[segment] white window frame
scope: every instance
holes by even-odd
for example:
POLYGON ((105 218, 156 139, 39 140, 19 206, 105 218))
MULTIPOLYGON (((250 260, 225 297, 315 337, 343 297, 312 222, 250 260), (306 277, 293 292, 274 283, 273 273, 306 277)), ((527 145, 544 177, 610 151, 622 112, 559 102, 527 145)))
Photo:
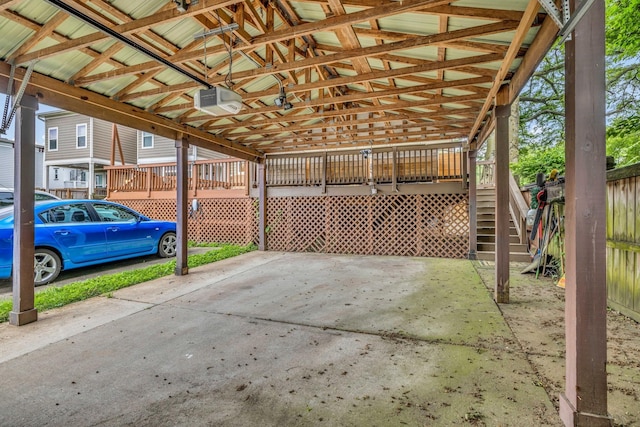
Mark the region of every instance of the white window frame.
POLYGON ((52 128, 48 128, 47 135, 47 150, 52 152, 54 151, 58 151, 59 147, 59 132, 58 127, 50 127, 52 128), (55 131, 55 139, 56 145, 55 149, 51 149, 51 142, 52 140, 51 135, 52 131, 55 131))
POLYGON ((76 148, 81 149, 87 148, 88 144, 88 125, 85 123, 81 124, 77 124, 76 127, 76 148), (84 137, 84 145, 80 145, 80 138, 84 137), (83 129, 84 127, 84 135, 81 134, 81 129, 83 129))
POLYGON ((142 149, 146 149, 153 148, 154 146, 154 134, 148 132, 142 131, 141 134, 141 147, 142 149), (151 144, 147 146, 146 144, 145 146, 145 140, 146 138, 150 138, 150 140, 151 144))

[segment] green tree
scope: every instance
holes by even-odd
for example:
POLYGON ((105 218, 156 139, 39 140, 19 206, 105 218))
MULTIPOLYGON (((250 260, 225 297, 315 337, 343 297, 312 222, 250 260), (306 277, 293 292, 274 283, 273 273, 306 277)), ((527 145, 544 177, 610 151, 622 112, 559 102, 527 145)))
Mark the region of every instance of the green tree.
MULTIPOLYGON (((640 62, 640 12, 640 0, 606 0, 606 26, 607 124, 607 153, 615 157, 618 164, 628 164, 640 160, 640 62)), ((564 146, 565 133, 564 122, 564 46, 556 44, 546 56, 522 92, 520 98, 520 127, 519 131, 521 163, 531 161, 532 154, 549 161, 558 153, 553 148, 560 145, 564 146), (550 149, 551 153, 546 153, 545 149, 550 149)), ((526 165, 521 170, 529 170, 526 165)), ((521 173, 523 177, 529 175, 521 173)))
POLYGON ((640 162, 640 116, 633 116, 628 118, 617 118, 607 129, 607 155, 613 157, 617 166, 623 166, 640 162))
POLYGON ((536 175, 539 173, 549 174, 552 169, 557 169, 561 175, 564 175, 565 165, 564 144, 560 143, 550 147, 530 147, 525 154, 521 154, 517 163, 510 165, 514 175, 520 176, 520 184, 526 184, 536 182, 536 175))

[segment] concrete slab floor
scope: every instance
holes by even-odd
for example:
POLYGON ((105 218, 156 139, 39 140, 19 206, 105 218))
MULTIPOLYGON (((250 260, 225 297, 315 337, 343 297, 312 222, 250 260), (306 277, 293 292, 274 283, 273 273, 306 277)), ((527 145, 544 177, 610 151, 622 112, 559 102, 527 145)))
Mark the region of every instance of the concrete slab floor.
POLYGON ((255 252, 192 270, 188 276, 164 278, 115 292, 112 298, 101 297, 41 314, 39 322, 19 328, 0 324, 0 426, 58 425, 375 426, 435 426, 458 425, 518 426, 562 425, 536 372, 470 261, 420 258, 255 252))

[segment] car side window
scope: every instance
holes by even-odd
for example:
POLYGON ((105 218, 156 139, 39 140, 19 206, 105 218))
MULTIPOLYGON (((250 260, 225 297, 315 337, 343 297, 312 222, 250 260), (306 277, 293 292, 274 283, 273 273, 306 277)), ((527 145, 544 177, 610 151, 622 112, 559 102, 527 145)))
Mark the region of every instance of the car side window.
POLYGON ((66 224, 91 222, 91 218, 86 206, 83 204, 71 204, 67 205, 57 206, 46 211, 41 214, 41 219, 46 223, 54 223, 58 224, 62 223, 66 224))
POLYGON ((36 201, 49 200, 57 200, 56 198, 50 195, 46 194, 39 193, 35 193, 35 199, 36 201))
POLYGON ((6 206, 13 205, 14 201, 13 194, 13 192, 0 192, 0 206, 6 206))
POLYGON ((135 221, 137 220, 137 216, 131 212, 125 209, 118 206, 113 205, 96 203, 94 207, 99 216, 101 221, 106 222, 122 222, 135 221))

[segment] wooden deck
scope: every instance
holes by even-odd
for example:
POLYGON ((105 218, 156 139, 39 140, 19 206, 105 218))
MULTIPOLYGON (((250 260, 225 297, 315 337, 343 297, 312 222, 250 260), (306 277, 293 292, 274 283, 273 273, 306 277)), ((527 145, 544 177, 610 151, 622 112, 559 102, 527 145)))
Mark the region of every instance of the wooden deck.
MULTIPOLYGON (((328 186, 390 185, 394 192, 398 192, 398 185, 411 184, 463 182, 465 176, 465 154, 459 146, 450 144, 431 147, 422 146, 369 150, 307 153, 266 157, 267 187, 321 187, 324 195, 328 186)), ((256 164, 236 159, 194 161, 190 166, 188 189, 190 198, 249 197, 257 186, 256 164)), ((172 198, 176 190, 177 167, 175 163, 106 167, 108 174, 107 198, 128 199, 159 199, 172 198)))

